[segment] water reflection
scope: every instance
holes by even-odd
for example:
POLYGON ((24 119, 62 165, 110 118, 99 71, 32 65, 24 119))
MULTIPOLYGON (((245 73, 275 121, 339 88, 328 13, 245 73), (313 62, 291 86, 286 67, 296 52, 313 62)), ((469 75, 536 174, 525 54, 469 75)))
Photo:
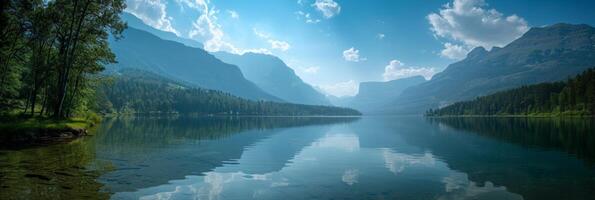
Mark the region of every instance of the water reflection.
MULTIPOLYGON (((86 166, 75 172, 81 174, 102 174, 81 179, 85 189, 92 191, 92 196, 117 199, 379 199, 593 199, 591 194, 595 189, 595 170, 593 164, 593 121, 548 121, 544 119, 527 119, 461 118, 427 119, 415 117, 310 118, 124 118, 105 121, 95 137, 68 145, 39 149, 43 154, 25 151, 11 152, 0 155, 2 186, 12 187, 27 174, 45 174, 42 165, 26 167, 29 162, 52 166, 52 162, 39 161, 46 156, 52 158, 59 154, 70 155, 74 152, 85 152, 75 159, 62 157, 60 162, 75 163, 64 166, 86 166), (32 157, 19 160, 17 155, 32 157), (13 181, 4 185, 5 180, 13 181)), ((25 195, 28 185, 9 193, 25 195)), ((55 189, 69 183, 52 181, 55 189)), ((81 197, 70 194, 57 197, 81 197)), ((2 194, 11 189, 1 189, 2 194)))
POLYGON ((595 164, 595 134, 593 134, 595 129, 595 118, 503 118, 499 117, 495 118, 484 117, 474 118, 464 117, 462 118, 430 118, 429 121, 443 126, 465 131, 480 135, 497 139, 527 147, 531 147, 555 150, 562 150, 577 156, 591 164, 595 164))
MULTIPOLYGON (((143 188, 167 183, 169 180, 181 179, 189 175, 202 175, 214 168, 226 164, 236 163, 246 148, 266 138, 270 138, 290 127, 300 126, 306 128, 311 125, 316 125, 352 122, 358 118, 332 118, 316 117, 312 118, 296 117, 219 117, 183 118, 133 118, 113 119, 105 123, 97 135, 97 156, 99 160, 112 162, 117 170, 105 174, 98 180, 106 184, 106 190, 112 192, 132 191, 138 188, 143 188)), ((283 167, 286 161, 308 141, 308 134, 303 134, 295 139, 291 137, 280 138, 268 145, 258 145, 269 148, 255 154, 250 159, 254 164, 245 168, 247 172, 283 167), (263 156, 266 160, 258 158, 263 156), (275 149, 283 149, 281 152, 275 149)))
MULTIPOLYGON (((240 157, 233 162, 218 166, 203 175, 192 175, 158 186, 142 188, 134 191, 116 193, 112 198, 121 199, 157 199, 161 198, 184 199, 312 199, 463 199, 522 199, 520 195, 508 192, 505 186, 496 186, 489 182, 478 184, 468 179, 465 173, 451 170, 446 162, 437 158, 429 151, 421 151, 417 153, 402 153, 403 149, 418 149, 410 145, 393 129, 379 125, 377 119, 365 119, 352 124, 289 128, 277 131, 273 134, 245 148, 240 157), (360 134, 353 130, 364 129, 370 131, 360 134), (284 155, 285 159, 278 159, 276 155, 284 155), (300 144, 293 148, 291 144, 300 144), (370 141, 384 141, 379 143, 370 141), (291 153, 277 153, 287 151, 291 153)), ((248 133, 261 135, 263 133, 248 133)))

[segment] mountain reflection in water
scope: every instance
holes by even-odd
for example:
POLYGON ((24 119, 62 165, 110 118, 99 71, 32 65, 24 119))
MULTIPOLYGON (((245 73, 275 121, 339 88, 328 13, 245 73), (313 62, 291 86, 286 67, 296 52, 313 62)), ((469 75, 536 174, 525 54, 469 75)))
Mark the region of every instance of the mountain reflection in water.
MULTIPOLYGON (((79 141, 89 156, 83 171, 96 173, 96 181, 85 185, 97 188, 94 197, 118 199, 590 199, 595 187, 595 169, 592 164, 594 152, 593 121, 588 119, 575 119, 562 121, 554 119, 498 118, 446 118, 426 119, 419 117, 366 117, 360 118, 306 117, 194 117, 160 118, 140 117, 112 119, 103 122, 95 136, 79 141)), ((22 170, 27 166, 14 159, 15 155, 30 155, 25 150, 1 153, 1 161, 9 160, 14 164, 2 165, 2 180, 23 180, 36 179, 14 173, 15 169, 22 170)), ((1 188, 4 194, 25 194, 16 188, 1 188)), ((26 170, 36 172, 45 170, 38 167, 26 170)), ((62 194, 70 194, 69 191, 57 189, 62 194)), ((75 144, 51 147, 66 148, 75 144)), ((59 186, 60 182, 48 181, 59 186)))

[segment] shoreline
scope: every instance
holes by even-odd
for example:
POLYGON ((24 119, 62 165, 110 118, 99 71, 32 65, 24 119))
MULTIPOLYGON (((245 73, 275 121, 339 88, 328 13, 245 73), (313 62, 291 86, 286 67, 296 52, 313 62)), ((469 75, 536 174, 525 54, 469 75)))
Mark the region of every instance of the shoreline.
POLYGON ((442 115, 438 116, 425 116, 423 117, 432 118, 463 118, 467 117, 472 118, 470 117, 477 118, 594 118, 595 116, 593 115, 442 115))
POLYGON ((89 130, 96 126, 101 120, 100 119, 90 120, 92 119, 73 118, 61 120, 56 120, 41 118, 35 118, 21 119, 19 118, 0 123, 0 150, 13 149, 21 149, 42 146, 46 146, 54 144, 67 143, 91 134, 89 130))

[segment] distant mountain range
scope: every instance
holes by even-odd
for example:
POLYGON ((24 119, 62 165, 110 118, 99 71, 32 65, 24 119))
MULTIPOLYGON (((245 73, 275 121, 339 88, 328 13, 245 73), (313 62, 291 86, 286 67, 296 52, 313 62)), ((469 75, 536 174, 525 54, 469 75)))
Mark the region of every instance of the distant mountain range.
POLYGON ((253 82, 259 87, 265 91, 288 102, 295 103, 317 105, 330 105, 330 103, 326 97, 317 91, 311 86, 306 83, 296 75, 294 71, 289 67, 280 59, 271 55, 252 53, 246 53, 242 55, 232 54, 224 52, 217 52, 213 55, 225 62, 238 66, 246 78, 247 79, 253 82))
POLYGON ((125 38, 121 41, 112 41, 111 45, 118 58, 119 63, 113 66, 115 70, 127 67, 139 68, 161 74, 168 78, 206 88, 224 91, 242 97, 255 100, 263 100, 284 101, 294 103, 317 105, 331 105, 327 98, 299 78, 292 69, 287 66, 282 60, 272 55, 249 53, 240 55, 223 52, 210 53, 202 50, 202 43, 193 40, 179 37, 173 33, 158 30, 145 24, 138 18, 132 14, 124 12, 121 18, 128 23, 129 29, 124 32, 125 38), (240 75, 232 68, 239 68, 240 75), (176 46, 173 42, 181 44, 176 46), (224 66, 224 63, 232 64, 224 66), (217 58, 210 56, 214 54, 217 58))
POLYGON ((420 76, 415 76, 411 77, 404 78, 383 82, 363 82, 359 84, 359 90, 358 94, 349 101, 346 106, 354 108, 363 111, 369 111, 377 105, 386 105, 390 103, 400 96, 403 91, 408 88, 422 83, 426 81, 424 77, 420 76))
POLYGON ((265 101, 253 101, 240 98, 224 92, 194 87, 165 78, 157 74, 137 69, 125 68, 107 75, 114 81, 103 84, 97 91, 97 97, 98 110, 104 113, 172 113, 195 114, 260 115, 282 115, 286 116, 303 115, 361 115, 358 111, 352 109, 327 106, 284 103, 265 101))
POLYGON ((211 54, 201 49, 202 44, 188 39, 181 38, 172 33, 161 31, 148 26, 131 14, 124 13, 123 18, 128 21, 130 28, 124 32, 125 38, 115 43, 112 39, 111 46, 118 57, 119 64, 111 66, 115 69, 129 67, 152 71, 174 80, 209 89, 219 90, 253 100, 268 100, 307 104, 329 105, 331 100, 334 105, 347 106, 362 110, 369 114, 421 114, 431 108, 437 108, 461 101, 524 85, 562 80, 575 75, 595 65, 595 28, 585 25, 557 24, 545 27, 532 28, 521 37, 502 48, 495 47, 489 51, 481 47, 474 48, 466 58, 450 65, 442 72, 438 73, 431 80, 426 81, 421 77, 414 77, 386 82, 361 82, 359 95, 348 98, 327 98, 309 85, 305 83, 280 59, 271 55, 248 53, 241 55, 218 52, 211 54))
POLYGON ((239 68, 233 65, 225 63, 216 58, 212 55, 200 48, 190 47, 177 42, 162 39, 150 33, 129 26, 123 33, 124 38, 118 40, 110 39, 110 47, 115 54, 118 63, 107 67, 108 70, 117 70, 125 68, 132 68, 144 70, 155 73, 170 79, 199 87, 227 92, 237 96, 253 100, 259 100, 282 101, 281 99, 267 93, 251 82, 245 79, 239 68))
POLYGON ((380 105, 374 110, 378 113, 420 114, 431 108, 441 107, 459 101, 471 99, 475 97, 490 94, 494 92, 530 84, 563 80, 575 75, 595 65, 595 28, 586 25, 556 24, 550 26, 533 28, 516 40, 502 48, 494 47, 490 52, 480 46, 471 51, 464 60, 451 64, 442 72, 435 75, 431 80, 406 89, 398 98, 388 105, 380 105))

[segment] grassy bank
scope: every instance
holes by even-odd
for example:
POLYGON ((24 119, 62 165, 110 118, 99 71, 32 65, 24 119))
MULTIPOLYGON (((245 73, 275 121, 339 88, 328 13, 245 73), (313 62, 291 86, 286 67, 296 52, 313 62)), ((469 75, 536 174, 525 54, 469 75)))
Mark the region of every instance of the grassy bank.
POLYGON ((88 130, 101 121, 100 117, 93 113, 89 113, 81 116, 58 120, 46 117, 31 117, 20 115, 5 114, 0 117, 0 144, 0 148, 14 148, 41 145, 69 141, 88 134, 88 130))

